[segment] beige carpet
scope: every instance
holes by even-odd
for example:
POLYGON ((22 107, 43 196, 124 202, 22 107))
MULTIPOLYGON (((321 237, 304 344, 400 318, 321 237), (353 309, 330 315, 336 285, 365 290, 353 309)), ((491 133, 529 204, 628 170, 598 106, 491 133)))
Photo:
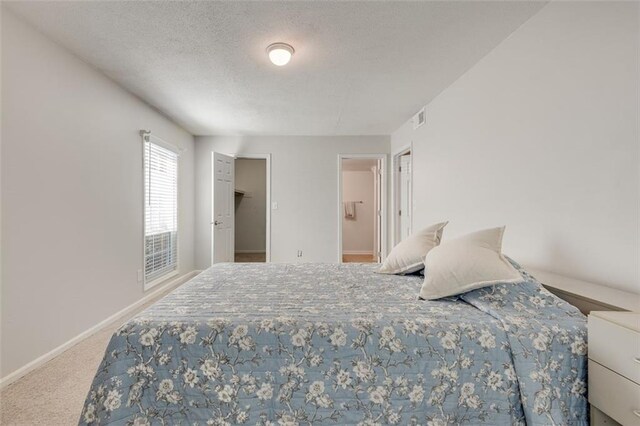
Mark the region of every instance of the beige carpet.
POLYGON ((346 263, 374 263, 377 261, 375 257, 373 255, 369 254, 364 255, 354 254, 343 254, 343 262, 346 263))
POLYGON ((168 289, 130 315, 122 318, 74 346, 37 369, 0 391, 0 425, 43 425, 50 426, 77 425, 79 420, 84 401, 95 373, 103 356, 110 337, 117 328, 128 319, 173 289, 168 289))
POLYGON ((266 255, 263 251, 263 253, 235 253, 235 262, 265 262, 266 260, 266 255))

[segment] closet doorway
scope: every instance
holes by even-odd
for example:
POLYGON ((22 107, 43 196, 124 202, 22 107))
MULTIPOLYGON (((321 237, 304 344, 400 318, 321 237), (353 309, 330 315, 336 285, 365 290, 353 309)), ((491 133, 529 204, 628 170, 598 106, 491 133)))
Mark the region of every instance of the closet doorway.
POLYGON ((386 195, 386 185, 385 168, 386 154, 340 154, 339 162, 339 262, 379 263, 385 251, 386 237, 385 214, 384 210, 386 195))
POLYGON ((269 155, 246 155, 235 155, 235 176, 234 209, 235 220, 234 233, 234 256, 235 262, 270 262, 270 159, 269 155))

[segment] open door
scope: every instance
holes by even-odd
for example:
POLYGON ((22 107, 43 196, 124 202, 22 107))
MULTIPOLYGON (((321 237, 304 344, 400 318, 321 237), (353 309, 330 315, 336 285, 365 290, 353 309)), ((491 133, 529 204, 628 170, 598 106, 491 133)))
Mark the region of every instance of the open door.
POLYGON ((382 221, 382 160, 378 159, 372 171, 374 175, 374 212, 375 216, 374 221, 374 258, 377 263, 382 263, 382 234, 383 230, 382 221))
POLYGON ((411 216, 412 212, 411 205, 411 183, 412 176, 411 167, 411 154, 405 154, 400 157, 400 192, 399 190, 400 203, 398 212, 400 225, 399 230, 399 242, 405 239, 411 235, 411 222, 412 224, 411 216))
POLYGON ((213 192, 212 197, 213 203, 212 210, 212 263, 229 262, 234 262, 234 158, 220 153, 212 152, 212 159, 213 192))

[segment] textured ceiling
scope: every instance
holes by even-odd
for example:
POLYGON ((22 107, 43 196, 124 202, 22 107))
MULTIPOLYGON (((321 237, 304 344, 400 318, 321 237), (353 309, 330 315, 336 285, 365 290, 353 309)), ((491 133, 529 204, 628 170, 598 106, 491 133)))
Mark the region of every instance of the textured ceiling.
POLYGON ((18 2, 5 4, 43 32, 93 65, 194 134, 265 134, 316 135, 389 134, 455 80, 524 22, 544 6, 542 2, 151 2, 94 2, 18 2), (279 41, 291 43, 297 50, 290 64, 281 68, 270 63, 265 52, 266 45, 279 41))

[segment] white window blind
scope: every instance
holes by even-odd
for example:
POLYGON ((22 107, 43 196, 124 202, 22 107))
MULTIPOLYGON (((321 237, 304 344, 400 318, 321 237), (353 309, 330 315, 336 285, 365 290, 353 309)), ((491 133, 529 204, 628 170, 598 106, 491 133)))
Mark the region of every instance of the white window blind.
POLYGON ((145 282, 153 281, 177 269, 178 254, 177 249, 178 226, 177 209, 177 189, 178 155, 172 151, 152 142, 146 140, 144 152, 145 190, 145 282))

